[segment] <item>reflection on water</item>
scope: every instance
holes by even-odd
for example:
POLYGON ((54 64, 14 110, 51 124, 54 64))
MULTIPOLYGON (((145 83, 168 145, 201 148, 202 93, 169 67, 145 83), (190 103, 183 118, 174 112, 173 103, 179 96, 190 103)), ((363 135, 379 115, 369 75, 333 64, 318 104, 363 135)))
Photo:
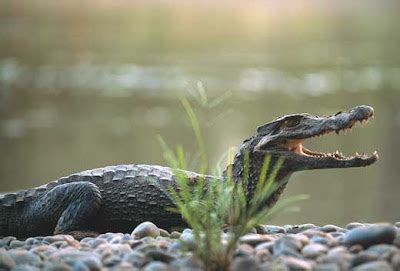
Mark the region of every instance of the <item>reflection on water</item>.
POLYGON ((279 215, 271 223, 344 223, 355 220, 365 221, 400 220, 397 207, 400 184, 397 171, 399 152, 398 135, 400 131, 400 61, 398 57, 399 33, 396 29, 397 14, 391 14, 390 0, 376 10, 367 8, 375 1, 368 1, 368 5, 351 16, 339 13, 332 17, 307 17, 302 13, 287 22, 276 17, 268 21, 259 12, 256 20, 241 13, 221 13, 218 22, 223 27, 214 29, 204 22, 211 19, 201 12, 180 13, 168 17, 171 7, 144 8, 138 17, 114 7, 96 8, 69 22, 74 4, 67 4, 66 10, 48 6, 48 18, 42 18, 42 8, 29 10, 26 14, 17 4, 7 7, 16 17, 0 13, 2 39, 0 43, 0 171, 0 191, 8 191, 37 185, 80 170, 120 163, 165 164, 156 137, 160 133, 170 144, 182 144, 191 159, 190 168, 195 169, 198 156, 189 123, 179 102, 179 97, 186 96, 191 100, 201 123, 211 165, 215 165, 225 151, 253 134, 257 126, 281 115, 298 112, 327 115, 360 104, 373 105, 376 111, 376 118, 366 126, 355 129, 352 134, 308 140, 305 144, 312 149, 331 152, 337 149, 348 155, 357 151, 372 153, 376 148, 382 157, 377 164, 364 169, 326 170, 298 173, 293 176, 284 196, 302 193, 310 194, 311 199, 301 204, 302 211, 294 215, 279 215), (226 97, 225 101, 218 106, 203 107, 195 95, 195 89, 204 85, 211 98, 226 97), (146 30, 135 35, 131 33, 133 26, 146 30), (186 25, 188 20, 194 24, 195 31, 186 25), (59 18, 51 17, 54 11, 59 18), (102 14, 102 8, 110 11, 102 14))

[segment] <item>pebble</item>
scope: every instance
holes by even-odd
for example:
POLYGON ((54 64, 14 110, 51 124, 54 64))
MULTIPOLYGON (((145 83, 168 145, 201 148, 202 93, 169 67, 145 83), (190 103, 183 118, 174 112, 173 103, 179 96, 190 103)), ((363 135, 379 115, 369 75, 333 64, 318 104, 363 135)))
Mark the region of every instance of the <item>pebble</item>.
POLYGON ((15 267, 16 266, 16 262, 15 261, 4 248, 0 248, 0 270, 5 269, 5 270, 9 270, 15 267))
POLYGON ((240 258, 235 258, 231 264, 230 269, 232 271, 244 271, 242 270, 251 271, 257 271, 259 270, 258 265, 258 263, 256 259, 248 257, 238 257, 240 258))
POLYGON ((378 271, 376 270, 383 271, 393 271, 393 268, 385 261, 375 261, 371 262, 365 263, 356 267, 351 270, 355 271, 378 271))
POLYGON ((296 234, 302 232, 306 230, 318 228, 316 225, 309 223, 308 224, 294 225, 285 225, 284 228, 286 233, 296 234))
POLYGON ((305 257, 313 259, 324 254, 328 251, 328 248, 324 245, 319 244, 315 243, 316 244, 310 244, 306 246, 302 249, 302 253, 305 257))
POLYGON ((313 266, 311 263, 305 260, 299 259, 294 257, 286 256, 281 256, 280 258, 284 264, 285 266, 289 268, 289 270, 311 270, 313 266))
MULTIPOLYGON (((69 235, 60 235, 28 238, 24 241, 11 237, 0 238, 0 270, 36 270, 59 271, 123 270, 148 270, 153 271, 192 270, 201 271, 206 269, 201 261, 195 257, 193 250, 198 246, 194 233, 191 229, 185 229, 182 233, 177 231, 169 232, 159 228, 151 222, 146 222, 137 226, 131 234, 115 233, 107 233, 94 237, 89 237, 78 241, 69 235)), ((400 229, 395 225, 350 223, 344 228, 329 224, 321 227, 310 224, 278 226, 270 225, 261 225, 257 228, 259 233, 249 233, 241 237, 233 255, 231 255, 230 270, 325 270, 329 271, 344 270, 356 270, 360 271, 377 270, 400 270, 400 242, 395 241, 396 234, 400 241, 400 229)), ((227 242, 232 234, 228 232, 221 235, 223 244, 227 242)))
POLYGON ((284 227, 272 225, 263 225, 263 227, 260 227, 260 229, 258 233, 263 234, 271 234, 286 233, 286 231, 284 227))
POLYGON ((387 224, 376 224, 378 225, 373 225, 361 227, 357 227, 347 232, 344 237, 343 241, 345 245, 350 246, 357 244, 359 244, 364 247, 368 247, 377 244, 392 244, 396 236, 396 231, 394 226, 387 224))
POLYGON ((240 238, 240 243, 244 243, 252 246, 256 246, 261 243, 268 242, 274 239, 270 236, 265 234, 246 234, 240 238))
POLYGON ((159 229, 154 223, 150 222, 144 222, 140 224, 133 230, 132 235, 135 239, 139 239, 145 237, 151 237, 156 238, 154 237, 160 236, 160 231, 159 229))

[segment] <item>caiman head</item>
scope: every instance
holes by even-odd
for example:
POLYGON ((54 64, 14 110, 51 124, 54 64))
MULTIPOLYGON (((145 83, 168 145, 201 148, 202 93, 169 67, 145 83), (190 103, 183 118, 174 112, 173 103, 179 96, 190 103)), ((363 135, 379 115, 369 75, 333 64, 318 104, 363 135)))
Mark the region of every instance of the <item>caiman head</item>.
POLYGON ((248 153, 249 179, 250 191, 257 181, 266 155, 271 156, 270 170, 279 158, 283 159, 283 163, 275 181, 285 183, 285 181, 290 174, 297 171, 315 169, 362 167, 370 165, 377 161, 378 157, 377 151, 370 155, 365 155, 355 154, 348 157, 337 151, 333 153, 325 153, 309 150, 303 144, 307 139, 325 135, 334 132, 338 134, 342 132, 353 128, 357 122, 363 122, 373 118, 374 114, 373 107, 362 105, 353 108, 345 112, 339 112, 334 115, 326 117, 307 114, 296 114, 284 116, 264 125, 258 127, 256 135, 244 141, 235 157, 232 167, 232 173, 234 178, 243 178, 244 161, 245 153, 248 153))

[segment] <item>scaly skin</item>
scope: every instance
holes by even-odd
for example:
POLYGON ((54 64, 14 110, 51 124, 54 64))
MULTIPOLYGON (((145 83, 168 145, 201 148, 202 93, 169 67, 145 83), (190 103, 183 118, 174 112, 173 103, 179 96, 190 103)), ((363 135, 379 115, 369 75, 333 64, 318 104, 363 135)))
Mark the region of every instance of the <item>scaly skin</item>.
MULTIPOLYGON (((76 231, 94 231, 99 233, 108 231, 129 232, 142 221, 152 221, 162 228, 168 229, 186 225, 180 214, 168 211, 167 207, 174 206, 168 192, 169 186, 178 189, 175 179, 174 170, 166 167, 145 165, 119 165, 85 171, 68 176, 39 187, 8 194, 0 195, 0 236, 14 235, 21 238, 32 236, 65 233, 76 231)), ((264 204, 271 207, 279 198, 293 172, 308 169, 362 167, 374 163, 378 158, 376 152, 371 156, 344 157, 341 153, 327 154, 310 151, 303 147, 302 143, 305 139, 325 134, 333 131, 337 132, 351 128, 357 121, 361 122, 373 116, 373 108, 366 106, 358 106, 346 112, 341 112, 329 117, 322 117, 305 114, 288 115, 259 127, 256 134, 242 143, 232 165, 228 165, 232 170, 232 178, 236 181, 246 178, 248 181, 247 198, 251 200, 266 155, 272 158, 267 174, 269 175, 278 159, 283 159, 283 163, 275 180, 277 188, 264 204), (247 162, 249 167, 249 176, 244 176, 244 166, 247 162), (244 157, 249 157, 246 163, 244 157)), ((224 182, 227 170, 222 177, 207 176, 187 171, 180 171, 185 173, 190 183, 195 183, 201 176, 208 182, 213 178, 224 182)))

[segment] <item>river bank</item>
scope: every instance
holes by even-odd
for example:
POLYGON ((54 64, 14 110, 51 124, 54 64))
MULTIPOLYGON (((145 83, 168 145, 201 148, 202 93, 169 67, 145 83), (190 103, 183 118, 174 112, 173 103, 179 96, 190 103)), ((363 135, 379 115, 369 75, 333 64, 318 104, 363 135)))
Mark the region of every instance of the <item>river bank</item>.
MULTIPOLYGON (((342 227, 331 225, 317 226, 313 224, 291 225, 278 226, 270 225, 262 225, 251 233, 243 236, 231 261, 231 270, 355 270, 359 271, 374 270, 400 270, 400 223, 390 224, 366 224, 354 222, 342 227)), ((145 222, 134 229, 132 234, 114 233, 102 234, 94 238, 85 238, 79 241, 68 235, 59 235, 43 237, 32 237, 25 240, 18 240, 14 237, 5 237, 0 239, 0 270, 148 270, 205 270, 200 260, 195 257, 191 251, 196 245, 193 233, 189 228, 179 232, 175 231, 171 233, 157 227, 152 222, 145 222)), ((229 238, 229 233, 223 233, 224 238, 229 238)))

